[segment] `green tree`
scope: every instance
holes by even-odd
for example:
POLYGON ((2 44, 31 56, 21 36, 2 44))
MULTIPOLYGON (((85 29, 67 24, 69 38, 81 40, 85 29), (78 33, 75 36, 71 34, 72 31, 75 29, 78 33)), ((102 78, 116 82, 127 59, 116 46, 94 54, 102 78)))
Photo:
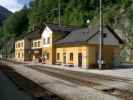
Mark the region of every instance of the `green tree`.
POLYGON ((54 21, 54 17, 55 19, 57 15, 57 6, 58 8, 57 0, 55 0, 53 3, 53 0, 35 0, 31 2, 29 10, 30 10, 28 17, 29 19, 29 29, 31 30, 33 26, 39 25, 45 22, 52 22, 54 21))
POLYGON ((17 36, 21 35, 23 32, 27 31, 28 23, 28 19, 27 15, 28 11, 27 8, 22 9, 21 11, 17 12, 14 14, 8 17, 5 21, 3 25, 3 31, 5 34, 11 36, 9 35, 13 36, 11 35, 17 36))

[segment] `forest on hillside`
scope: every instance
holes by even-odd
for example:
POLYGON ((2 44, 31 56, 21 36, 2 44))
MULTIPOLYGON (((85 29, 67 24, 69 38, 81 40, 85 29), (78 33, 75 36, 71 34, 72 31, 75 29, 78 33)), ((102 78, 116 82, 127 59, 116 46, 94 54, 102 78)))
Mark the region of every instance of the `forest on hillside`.
MULTIPOLYGON (((59 1, 60 1, 60 5, 61 23, 63 25, 72 25, 79 26, 83 27, 88 25, 87 24, 86 22, 88 18, 90 20, 90 24, 97 24, 99 20, 99 0, 37 0, 32 0, 27 8, 25 5, 22 10, 14 13, 14 14, 10 16, 4 21, 2 26, 0 28, 0 43, 2 43, 12 37, 17 37, 24 33, 28 31, 31 31, 34 26, 36 26, 40 25, 45 22, 50 23, 58 23, 58 11, 59 1)), ((130 61, 133 61, 133 0, 102 0, 102 9, 103 23, 111 26, 120 33, 121 33, 125 40, 126 41, 124 46, 121 47, 126 51, 121 52, 130 59, 130 61)))

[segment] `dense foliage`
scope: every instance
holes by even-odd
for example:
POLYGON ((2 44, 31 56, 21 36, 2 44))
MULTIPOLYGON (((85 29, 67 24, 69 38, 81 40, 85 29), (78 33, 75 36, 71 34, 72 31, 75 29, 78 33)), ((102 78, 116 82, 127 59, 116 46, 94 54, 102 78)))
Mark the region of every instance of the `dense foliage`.
MULTIPOLYGON (((26 9, 26 8, 16 13, 8 18, 5 22, 3 26, 3 29, 4 33, 15 34, 15 36, 20 34, 27 29, 31 30, 33 27, 34 26, 39 25, 45 22, 52 23, 58 23, 58 5, 59 1, 60 1, 61 7, 61 24, 68 25, 85 26, 87 25, 86 20, 89 19, 91 20, 91 23, 97 23, 99 19, 99 0, 54 0, 34 0, 30 2, 28 9, 26 9)), ((103 9, 103 13, 104 23, 115 25, 118 20, 118 19, 123 11, 123 10, 127 10, 132 3, 130 0, 103 0, 103 6, 102 4, 103 9)))
POLYGON ((7 17, 8 16, 12 14, 9 10, 1 6, 0 7, 0 25, 2 25, 2 23, 7 17))
MULTIPOLYGON (((26 10, 26 8, 18 12, 14 13, 14 15, 10 16, 4 23, 2 28, 1 29, 2 31, 0 32, 5 34, 0 34, 1 37, 6 36, 4 37, 14 36, 18 36, 22 34, 23 32, 32 30, 33 26, 39 25, 45 22, 52 23, 58 23, 58 6, 59 1, 60 1, 61 7, 61 24, 67 25, 86 26, 87 26, 86 20, 90 18, 91 22, 90 24, 97 24, 99 21, 99 0, 33 0, 30 3, 28 8, 26 10)), ((132 26, 133 20, 133 1, 131 0, 102 0, 103 2, 102 1, 103 20, 104 18, 103 22, 110 25, 116 29, 120 30, 118 31, 124 34, 122 35, 125 36, 125 41, 126 39, 127 43, 125 43, 126 48, 132 50, 133 46, 133 24, 132 26)), ((133 56, 132 56, 133 54, 129 54, 131 57, 132 55, 131 60, 133 56)))
POLYGON ((9 17, 9 18, 6 19, 3 25, 3 31, 4 33, 9 35, 10 36, 11 35, 18 36, 24 32, 25 31, 27 31, 28 23, 28 15, 27 17, 28 12, 27 8, 22 9, 20 12, 17 12, 9 17))

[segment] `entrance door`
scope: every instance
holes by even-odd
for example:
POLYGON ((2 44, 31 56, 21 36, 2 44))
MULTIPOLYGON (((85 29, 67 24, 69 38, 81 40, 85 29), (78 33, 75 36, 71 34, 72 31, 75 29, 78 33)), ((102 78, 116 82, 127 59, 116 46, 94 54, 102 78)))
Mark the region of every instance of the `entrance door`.
POLYGON ((82 53, 78 53, 78 67, 82 67, 82 53))
POLYGON ((66 53, 63 53, 63 64, 66 64, 66 53))
POLYGON ((38 52, 37 54, 36 52, 34 55, 33 53, 32 59, 33 61, 38 62, 39 56, 38 52))

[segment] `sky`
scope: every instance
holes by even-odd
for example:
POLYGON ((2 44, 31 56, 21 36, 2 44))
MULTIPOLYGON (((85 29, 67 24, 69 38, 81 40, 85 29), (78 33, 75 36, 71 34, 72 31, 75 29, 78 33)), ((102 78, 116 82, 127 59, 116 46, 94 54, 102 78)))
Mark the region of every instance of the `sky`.
POLYGON ((32 0, 0 0, 0 5, 6 8, 12 12, 14 12, 18 11, 22 9, 24 5, 26 5, 32 0))

